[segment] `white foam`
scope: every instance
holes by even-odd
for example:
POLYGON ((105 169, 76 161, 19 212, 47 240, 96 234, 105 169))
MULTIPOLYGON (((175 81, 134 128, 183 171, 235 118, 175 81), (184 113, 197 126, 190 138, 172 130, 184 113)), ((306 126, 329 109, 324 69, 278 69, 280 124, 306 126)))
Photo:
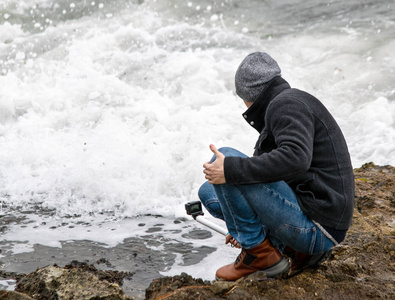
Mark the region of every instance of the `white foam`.
MULTIPOLYGON (((245 108, 233 91, 233 75, 238 64, 246 53, 257 50, 261 45, 278 60, 283 70, 283 75, 293 86, 302 88, 318 96, 334 114, 345 133, 355 168, 369 160, 381 164, 394 164, 394 90, 388 87, 394 75, 382 70, 393 64, 391 49, 393 42, 377 47, 377 36, 360 28, 354 28, 358 34, 353 34, 341 28, 337 31, 276 37, 275 41, 233 31, 238 27, 219 28, 175 19, 165 19, 154 10, 162 10, 166 15, 172 13, 159 4, 150 3, 146 5, 135 5, 134 10, 121 10, 112 20, 83 18, 49 27, 42 33, 28 35, 6 21, 0 28, 16 38, 12 45, 3 45, 3 51, 10 49, 18 59, 7 65, 7 74, 0 77, 0 153, 2 161, 0 191, 3 202, 9 205, 21 205, 27 202, 42 202, 44 206, 55 207, 61 215, 113 210, 126 216, 152 212, 168 215, 179 214, 182 203, 195 199, 198 187, 204 180, 200 166, 212 156, 207 147, 211 142, 219 146, 232 146, 251 155, 256 134, 240 117, 245 108), (358 38, 369 33, 373 37, 367 40, 358 38)), ((178 10, 193 13, 185 5, 178 10)))
POLYGON ((1 280, 1 277, 0 280, 0 289, 3 289, 11 291, 15 289, 16 285, 16 280, 6 279, 8 280, 1 280))
POLYGON ((220 266, 226 265, 234 261, 239 253, 241 253, 239 249, 234 248, 220 244, 214 253, 212 253, 208 256, 201 260, 198 265, 189 265, 187 266, 183 265, 183 261, 178 255, 178 259, 170 269, 160 273, 161 275, 166 276, 173 276, 178 275, 184 272, 188 274, 192 274, 196 278, 201 278, 204 280, 214 280, 216 271, 220 266))
MULTIPOLYGON (((156 224, 157 219, 150 217, 141 217, 125 219, 119 219, 101 215, 96 215, 89 217, 66 219, 54 216, 46 217, 34 215, 30 215, 24 225, 18 225, 10 226, 7 231, 1 235, 0 241, 10 241, 7 250, 15 254, 34 251, 34 245, 39 244, 44 246, 61 248, 63 242, 78 240, 92 240, 101 244, 105 247, 114 247, 122 242, 127 238, 132 236, 137 237, 147 235, 147 230, 156 224), (139 224, 145 224, 141 227, 139 224)), ((160 219, 166 223, 166 230, 177 229, 181 230, 181 225, 172 224, 172 220, 164 219, 160 219)))
MULTIPOLYGON (((233 91, 233 74, 240 60, 261 43, 261 39, 233 32, 232 28, 222 29, 174 20, 165 20, 148 6, 136 6, 134 10, 122 11, 114 19, 97 21, 93 27, 84 26, 94 20, 85 18, 47 28, 45 34, 27 35, 16 30, 10 34, 19 37, 12 48, 18 58, 9 69, 7 75, 0 77, 0 136, 2 165, 2 181, 1 192, 3 201, 14 205, 31 201, 57 208, 60 214, 83 212, 116 210, 119 214, 130 215, 152 211, 171 216, 180 204, 196 198, 197 187, 204 181, 200 166, 212 155, 206 146, 212 142, 219 146, 233 146, 251 155, 256 134, 239 116, 245 108, 233 91), (47 50, 37 56, 33 56, 44 43, 47 50), (20 64, 23 55, 29 64, 20 64)), ((371 160, 379 164, 394 164, 394 107, 392 99, 394 91, 386 90, 389 74, 382 74, 383 61, 391 65, 391 44, 372 49, 365 55, 362 50, 374 46, 377 40, 358 39, 359 35, 340 30, 327 34, 284 36, 264 43, 265 47, 279 62, 283 70, 283 75, 293 86, 302 88, 318 96, 334 114, 345 133, 355 167, 371 160)), ((3 23, 2 29, 10 27, 9 23, 3 23)))

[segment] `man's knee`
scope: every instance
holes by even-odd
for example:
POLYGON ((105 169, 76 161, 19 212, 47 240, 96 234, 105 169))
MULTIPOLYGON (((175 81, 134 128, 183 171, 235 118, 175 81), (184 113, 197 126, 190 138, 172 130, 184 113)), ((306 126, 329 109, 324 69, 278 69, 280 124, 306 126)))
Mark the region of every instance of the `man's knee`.
POLYGON ((203 202, 206 198, 208 193, 209 186, 208 186, 209 184, 207 180, 206 182, 201 185, 198 191, 198 195, 199 199, 203 202))
POLYGON ((226 156, 241 157, 247 157, 246 155, 239 151, 231 147, 222 147, 217 150, 226 156))

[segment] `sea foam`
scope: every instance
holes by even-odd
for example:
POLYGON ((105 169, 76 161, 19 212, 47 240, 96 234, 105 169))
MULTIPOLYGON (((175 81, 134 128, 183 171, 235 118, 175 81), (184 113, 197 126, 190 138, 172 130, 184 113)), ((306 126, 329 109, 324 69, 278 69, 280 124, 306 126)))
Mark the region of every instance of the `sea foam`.
MULTIPOLYGON (((13 229, 1 239, 27 240, 28 246, 15 246, 14 252, 31 250, 36 243, 58 246, 61 240, 94 238, 113 246, 129 235, 139 234, 136 223, 120 224, 124 218, 139 218, 148 214, 164 215, 169 226, 175 218, 185 217, 184 203, 197 199, 198 188, 205 181, 201 166, 213 156, 207 145, 230 146, 252 156, 257 133, 240 117, 246 107, 234 92, 234 74, 238 65, 247 54, 256 51, 266 51, 278 61, 284 78, 294 87, 308 91, 319 98, 333 114, 345 134, 354 168, 372 160, 377 164, 395 164, 394 87, 395 75, 393 10, 390 3, 373 4, 367 1, 364 7, 360 2, 334 3, 325 7, 318 3, 286 3, 251 1, 237 3, 233 1, 200 1, 196 3, 181 1, 57 1, 8 1, 0 7, 0 109, 0 200, 2 212, 20 212, 29 214, 37 228, 13 229), (42 214, 49 212, 61 223, 63 217, 84 218, 89 221, 95 234, 60 227, 53 232, 41 223, 42 214), (100 226, 112 222, 134 230, 128 231, 117 229, 118 235, 99 230, 100 226), (102 215, 114 217, 113 221, 99 219, 102 215)), ((204 241, 219 248, 222 241, 204 241)), ((215 252, 215 260, 225 256, 215 252)))

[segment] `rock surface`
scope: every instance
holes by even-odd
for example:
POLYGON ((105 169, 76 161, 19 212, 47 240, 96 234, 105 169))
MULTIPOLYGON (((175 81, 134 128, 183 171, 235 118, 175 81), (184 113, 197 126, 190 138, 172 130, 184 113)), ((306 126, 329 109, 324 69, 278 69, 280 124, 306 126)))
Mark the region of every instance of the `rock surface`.
POLYGON ((50 300, 67 299, 122 300, 126 299, 130 300, 134 298, 126 296, 120 286, 122 282, 122 273, 120 272, 98 270, 91 265, 75 263, 62 268, 57 266, 51 266, 39 269, 22 278, 17 284, 16 291, 26 294, 35 299, 45 299, 50 300))
POLYGON ((0 299, 3 300, 32 300, 34 299, 25 294, 20 293, 13 291, 0 290, 0 299))
MULTIPOLYGON (((312 299, 395 299, 395 223, 394 219, 395 205, 395 168, 390 166, 379 166, 369 163, 354 171, 356 192, 353 222, 345 241, 335 248, 329 259, 316 269, 307 269, 299 274, 287 279, 269 279, 261 275, 255 275, 233 282, 211 282, 195 279, 185 273, 171 277, 164 277, 154 280, 146 290, 146 299, 312 299)), ((0 299, 37 299, 134 299, 125 295, 121 288, 124 273, 112 271, 100 271, 87 264, 73 264, 62 268, 55 266, 43 268, 18 279, 16 291, 27 294, 26 298, 8 298, 12 293, 15 297, 25 297, 18 293, 1 291, 0 299)))

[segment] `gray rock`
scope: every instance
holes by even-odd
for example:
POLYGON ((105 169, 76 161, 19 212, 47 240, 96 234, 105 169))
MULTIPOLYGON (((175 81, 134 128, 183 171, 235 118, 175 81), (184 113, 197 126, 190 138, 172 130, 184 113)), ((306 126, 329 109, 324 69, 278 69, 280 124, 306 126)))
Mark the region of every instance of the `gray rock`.
POLYGON ((132 300, 133 298, 124 294, 123 290, 117 283, 102 279, 103 275, 101 272, 91 268, 63 268, 56 266, 50 266, 34 271, 19 281, 16 287, 17 291, 22 292, 34 298, 53 300, 51 299, 93 299, 97 300, 101 299, 112 300, 132 300))

